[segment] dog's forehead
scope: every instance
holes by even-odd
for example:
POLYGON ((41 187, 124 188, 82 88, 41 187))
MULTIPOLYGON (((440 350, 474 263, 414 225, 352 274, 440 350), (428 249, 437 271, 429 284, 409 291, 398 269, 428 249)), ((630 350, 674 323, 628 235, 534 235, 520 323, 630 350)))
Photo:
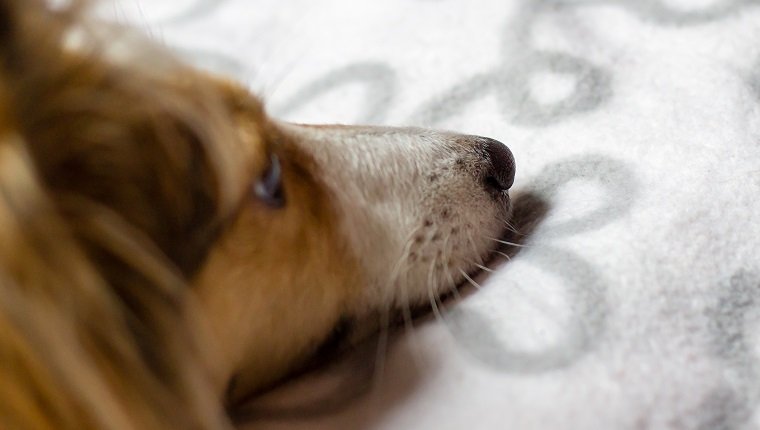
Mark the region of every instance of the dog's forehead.
MULTIPOLYGON (((260 126, 266 121, 262 103, 247 90, 230 80, 189 67, 170 50, 135 29, 115 23, 90 19, 81 21, 69 28, 62 43, 64 48, 70 52, 87 55, 96 51, 98 60, 121 69, 160 81, 173 81, 186 87, 188 93, 212 90, 210 96, 218 96, 239 122, 240 137, 245 141, 248 154, 238 153, 236 158, 240 161, 244 160, 243 155, 255 156, 259 152, 259 147, 265 139, 261 138, 264 133, 260 126)), ((198 94, 187 95, 192 98, 198 98, 198 94)))

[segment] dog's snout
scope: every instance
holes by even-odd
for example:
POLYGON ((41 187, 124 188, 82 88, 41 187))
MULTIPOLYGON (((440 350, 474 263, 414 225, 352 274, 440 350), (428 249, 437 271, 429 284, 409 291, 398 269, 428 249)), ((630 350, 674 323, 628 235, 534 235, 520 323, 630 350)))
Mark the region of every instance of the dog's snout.
POLYGON ((488 138, 483 138, 483 147, 488 163, 484 173, 484 185, 489 192, 501 193, 510 189, 514 182, 515 172, 515 160, 510 150, 502 143, 496 140, 488 138))

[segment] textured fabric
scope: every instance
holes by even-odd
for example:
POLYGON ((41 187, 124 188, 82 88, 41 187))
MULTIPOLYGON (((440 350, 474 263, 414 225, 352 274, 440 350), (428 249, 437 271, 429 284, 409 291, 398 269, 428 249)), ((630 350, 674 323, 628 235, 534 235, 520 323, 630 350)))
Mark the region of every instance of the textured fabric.
POLYGON ((361 123, 428 126, 490 136, 506 143, 515 154, 518 170, 514 193, 533 193, 549 210, 520 253, 443 312, 443 319, 416 322, 414 331, 390 342, 380 370, 374 367, 374 349, 272 396, 248 428, 305 429, 371 428, 382 429, 628 429, 651 428, 702 429, 760 429, 760 233, 758 192, 760 183, 760 3, 752 0, 501 0, 461 1, 449 0, 317 1, 243 0, 211 1, 143 0, 141 9, 124 0, 115 9, 197 64, 241 79, 263 95, 272 114, 298 122, 361 123))

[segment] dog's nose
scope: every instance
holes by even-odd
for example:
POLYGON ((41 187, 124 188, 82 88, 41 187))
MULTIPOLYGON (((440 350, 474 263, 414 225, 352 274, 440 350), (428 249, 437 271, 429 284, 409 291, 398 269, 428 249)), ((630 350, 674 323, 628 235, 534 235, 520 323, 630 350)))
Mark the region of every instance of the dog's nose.
POLYGON ((502 143, 496 140, 488 138, 482 138, 483 148, 488 157, 488 164, 484 174, 484 185, 489 192, 500 194, 510 189, 514 182, 515 172, 515 160, 510 150, 502 143))

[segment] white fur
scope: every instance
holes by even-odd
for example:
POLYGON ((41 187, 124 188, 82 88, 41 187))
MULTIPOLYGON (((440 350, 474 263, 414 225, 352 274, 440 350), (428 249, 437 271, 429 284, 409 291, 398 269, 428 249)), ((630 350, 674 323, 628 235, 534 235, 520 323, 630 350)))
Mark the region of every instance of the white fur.
POLYGON ((496 244, 493 240, 504 231, 508 208, 505 202, 493 199, 484 188, 482 178, 488 155, 483 153, 483 142, 477 137, 412 128, 333 126, 311 126, 280 124, 286 132, 296 137, 294 141, 315 159, 320 168, 319 175, 334 197, 344 232, 370 280, 354 310, 358 316, 373 309, 383 309, 423 303, 447 291, 463 279, 462 273, 473 270, 496 244))

